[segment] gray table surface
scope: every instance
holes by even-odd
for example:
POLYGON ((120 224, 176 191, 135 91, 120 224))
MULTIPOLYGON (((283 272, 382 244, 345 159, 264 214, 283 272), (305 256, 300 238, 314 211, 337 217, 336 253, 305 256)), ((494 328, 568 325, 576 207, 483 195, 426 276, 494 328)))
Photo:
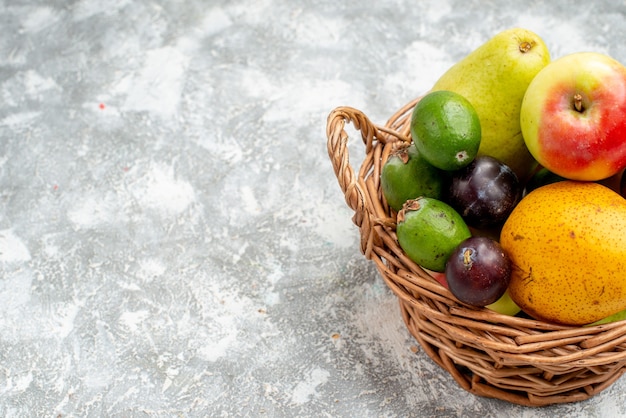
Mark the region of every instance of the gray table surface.
MULTIPOLYGON (((445 69, 500 30, 518 25, 535 31, 546 41, 554 57, 583 50, 603 51, 626 63, 626 1, 542 2, 455 0, 369 2, 324 0, 54 1, 0 1, 0 416, 11 417, 329 416, 336 417, 610 417, 626 415, 625 379, 586 402, 535 409, 468 395, 420 350, 403 325, 396 300, 358 248, 358 233, 334 176, 326 150, 325 122, 330 110, 344 104, 363 110, 374 122, 382 123, 398 108, 429 88, 445 69)), ((356 165, 362 148, 355 135, 350 147, 356 165)))

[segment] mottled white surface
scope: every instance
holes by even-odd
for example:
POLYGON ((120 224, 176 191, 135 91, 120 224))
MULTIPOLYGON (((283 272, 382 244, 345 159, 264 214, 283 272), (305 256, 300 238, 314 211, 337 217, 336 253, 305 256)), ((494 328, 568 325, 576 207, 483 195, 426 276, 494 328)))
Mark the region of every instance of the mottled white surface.
MULTIPOLYGON (((624 378, 590 401, 535 410, 469 395, 419 350, 402 323, 396 300, 358 249, 358 236, 326 155, 325 118, 335 106, 348 105, 363 110, 380 124, 399 107, 427 89, 447 67, 501 29, 519 25, 536 31, 544 38, 555 57, 584 49, 605 52, 626 63, 626 2, 606 0, 591 3, 446 0, 389 2, 252 0, 218 1, 41 1, 0 3, 0 373, 0 415, 7 417, 333 416, 384 417, 625 417, 624 378)), ((350 150, 356 165, 363 151, 355 134, 350 150)))

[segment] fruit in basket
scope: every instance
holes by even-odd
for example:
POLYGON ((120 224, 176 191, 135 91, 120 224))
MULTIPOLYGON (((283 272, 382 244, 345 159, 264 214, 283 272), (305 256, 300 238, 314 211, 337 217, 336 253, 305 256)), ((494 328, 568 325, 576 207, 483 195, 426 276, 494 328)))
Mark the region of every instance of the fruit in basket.
POLYGON ((512 299, 507 289, 503 295, 495 302, 486 306, 486 308, 504 315, 513 316, 517 315, 521 310, 521 309, 512 299))
POLYGON ((502 224, 506 219, 520 199, 522 194, 522 188, 515 173, 507 166, 491 156, 479 156, 466 167, 453 173, 448 190, 444 192, 444 200, 459 212, 469 226, 481 229, 502 224))
POLYGON ((446 278, 445 273, 441 272, 439 272, 427 271, 437 282, 447 289, 448 289, 447 279, 446 278))
POLYGON ((391 154, 383 166, 381 173, 381 188, 386 201, 394 210, 399 211, 407 200, 422 196, 440 198, 443 185, 443 178, 439 170, 428 163, 418 152, 414 144, 403 144, 391 154))
POLYGON ((459 244, 449 257, 445 267, 445 272, 449 289, 454 296, 462 302, 472 306, 481 307, 494 303, 502 296, 507 289, 511 273, 511 262, 497 241, 484 237, 470 237, 459 244))
POLYGON ((626 318, 626 310, 622 310, 614 314, 599 320, 588 325, 591 326, 599 325, 625 320, 626 318))
POLYGON ((525 181, 536 164, 525 145, 520 126, 520 109, 527 87, 538 72, 547 65, 550 60, 549 52, 543 40, 533 32, 520 28, 513 28, 499 33, 458 62, 442 75, 432 88, 433 91, 442 90, 453 91, 463 96, 471 103, 478 114, 482 133, 479 155, 490 155, 507 164, 517 175, 521 181, 525 181))
POLYGON ((564 56, 552 62, 539 72, 528 87, 522 105, 520 117, 523 135, 528 149, 539 163, 554 173, 573 180, 595 181, 607 178, 617 173, 626 166, 626 80, 626 68, 621 63, 606 55, 593 52, 580 52, 564 56))
POLYGON ((557 323, 577 325, 588 324, 626 309, 626 200, 610 189, 594 182, 581 182, 568 180, 546 185, 534 190, 522 199, 510 215, 502 228, 500 243, 511 259, 513 267, 509 289, 510 296, 523 310, 534 318, 557 323))
POLYGON ((567 179, 554 173, 553 173, 546 168, 542 167, 530 178, 526 184, 525 188, 525 192, 529 193, 533 190, 544 185, 550 184, 555 182, 567 180, 567 179))
POLYGON ((622 178, 622 175, 624 170, 621 170, 621 171, 608 178, 597 181, 598 183, 603 185, 617 192, 617 193, 621 193, 620 188, 620 182, 622 178))
MULTIPOLYGON (((513 316, 517 315, 522 309, 511 299, 510 295, 506 289, 504 293, 500 298, 494 302, 485 306, 486 308, 504 315, 513 316)), ((447 289, 449 289, 445 273, 439 272, 427 271, 437 282, 447 289)), ((624 314, 626 317, 626 310, 624 314)))
POLYGON ((440 200, 426 197, 417 197, 419 198, 407 201, 398 214, 396 232, 399 245, 410 259, 424 268, 437 272, 443 272, 448 258, 459 243, 471 236, 471 232, 462 218, 452 207, 440 200))
MULTIPOLYGON (((525 192, 526 194, 539 187, 556 182, 561 181, 568 180, 568 179, 550 171, 547 168, 543 167, 538 170, 533 175, 528 181, 525 186, 525 192)), ((620 186, 621 172, 608 178, 597 181, 599 183, 617 192, 620 192, 620 186)))
POLYGON ((410 129, 413 140, 418 151, 430 164, 440 169, 450 171, 456 170, 466 166, 474 159, 478 151, 481 139, 481 127, 477 113, 469 101, 459 94, 449 91, 436 91, 428 94, 421 99, 413 109, 410 129))

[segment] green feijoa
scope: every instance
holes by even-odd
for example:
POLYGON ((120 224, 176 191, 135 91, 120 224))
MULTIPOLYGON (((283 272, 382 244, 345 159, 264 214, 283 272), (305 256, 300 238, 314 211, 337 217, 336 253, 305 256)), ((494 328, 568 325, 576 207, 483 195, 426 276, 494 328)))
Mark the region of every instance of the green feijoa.
POLYGON ((460 243, 471 236, 470 230, 460 215, 452 207, 440 200, 426 197, 421 197, 407 201, 399 213, 396 232, 399 245, 411 260, 423 267, 436 272, 443 272, 447 261, 450 255, 460 243))
POLYGON ((388 204, 398 212, 407 200, 422 196, 437 198, 441 198, 443 187, 443 180, 442 173, 423 159, 419 154, 414 144, 409 145, 407 144, 400 147, 393 153, 389 157, 383 166, 381 173, 381 188, 384 196, 388 204))
POLYGON ((420 154, 432 165, 442 170, 453 171, 465 167, 474 159, 478 152, 481 140, 481 127, 478 115, 474 107, 466 98, 455 92, 442 90, 429 93, 422 98, 413 109, 410 128, 412 137, 420 154))

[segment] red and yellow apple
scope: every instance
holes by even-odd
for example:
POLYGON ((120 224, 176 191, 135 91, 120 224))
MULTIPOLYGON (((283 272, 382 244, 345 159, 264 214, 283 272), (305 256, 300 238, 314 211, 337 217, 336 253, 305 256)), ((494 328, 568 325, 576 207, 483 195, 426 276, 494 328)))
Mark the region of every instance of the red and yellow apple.
POLYGON ((520 121, 523 136, 527 147, 536 160, 553 173, 572 180, 594 181, 604 179, 616 174, 626 166, 626 67, 608 55, 592 52, 579 52, 564 56, 551 62, 538 73, 528 86, 521 106, 520 121))

